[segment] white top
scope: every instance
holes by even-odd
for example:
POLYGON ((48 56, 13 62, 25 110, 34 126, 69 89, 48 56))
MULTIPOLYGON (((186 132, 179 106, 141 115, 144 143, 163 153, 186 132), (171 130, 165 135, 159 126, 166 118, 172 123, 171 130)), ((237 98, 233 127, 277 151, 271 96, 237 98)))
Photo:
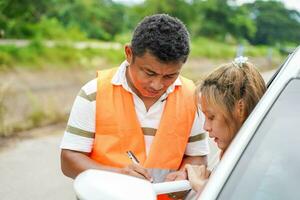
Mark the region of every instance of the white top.
MULTIPOLYGON (((96 103, 97 79, 93 79, 83 86, 77 96, 74 103, 69 117, 68 124, 63 137, 60 148, 67 149, 84 152, 91 152, 93 145, 95 134, 95 121, 96 103)), ((160 98, 157 102, 152 105, 147 112, 147 110, 143 102, 131 89, 128 85, 125 74, 128 64, 125 60, 121 65, 112 79, 112 84, 117 85, 122 85, 124 89, 132 93, 133 95, 135 110, 142 129, 146 129, 151 132, 155 132, 158 128, 159 124, 166 101, 164 101, 169 94, 174 91, 175 85, 181 85, 181 82, 179 78, 174 82, 160 98)), ((208 143, 206 133, 203 129, 204 119, 203 115, 200 111, 200 117, 196 112, 194 123, 192 128, 187 146, 185 151, 185 155, 192 156, 207 155, 209 151, 208 143)), ((154 138, 154 134, 145 134, 145 131, 144 134, 147 156, 154 138)))

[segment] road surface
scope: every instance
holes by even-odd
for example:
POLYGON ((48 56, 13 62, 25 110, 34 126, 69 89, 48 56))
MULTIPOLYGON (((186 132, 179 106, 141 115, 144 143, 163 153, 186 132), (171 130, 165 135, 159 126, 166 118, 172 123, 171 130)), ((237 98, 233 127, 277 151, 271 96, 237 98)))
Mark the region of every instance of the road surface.
POLYGON ((63 131, 63 126, 52 126, 36 130, 29 134, 34 138, 23 139, 20 141, 9 141, 10 145, 4 149, 1 149, 0 154, 0 199, 5 200, 17 200, 21 199, 28 200, 39 200, 68 199, 76 199, 72 187, 72 183, 71 179, 64 177, 60 170, 60 164, 59 153, 60 155, 59 145, 63 131), (36 135, 41 135, 42 132, 43 137, 36 137, 36 135))

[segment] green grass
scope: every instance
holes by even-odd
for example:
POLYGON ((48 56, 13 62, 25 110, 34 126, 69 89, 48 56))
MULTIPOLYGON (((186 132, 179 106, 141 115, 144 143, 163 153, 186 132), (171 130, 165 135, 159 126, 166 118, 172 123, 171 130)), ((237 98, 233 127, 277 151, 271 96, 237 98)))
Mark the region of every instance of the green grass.
MULTIPOLYGON (((82 49, 77 49, 73 47, 71 42, 62 44, 54 47, 45 47, 40 40, 36 39, 31 42, 27 47, 17 47, 12 45, 4 46, 0 46, 0 70, 8 70, 17 67, 36 69, 51 67, 64 68, 80 67, 87 68, 95 67, 97 68, 102 67, 95 64, 94 60, 101 60, 105 63, 109 63, 110 66, 115 66, 125 59, 123 48, 116 49, 112 48, 107 49, 94 49, 90 48, 82 49)), ((191 46, 191 52, 190 57, 193 58, 203 57, 209 59, 218 59, 235 58, 237 45, 230 43, 224 43, 209 39, 200 37, 198 38, 192 39, 191 46)), ((248 44, 245 44, 245 55, 252 57, 267 57, 270 53, 270 47, 264 46, 252 46, 248 44)), ((126 40, 128 40, 128 35, 116 37, 116 42, 117 41, 124 45, 126 40)), ((277 57, 282 56, 277 48, 272 48, 272 56, 277 57)))
MULTIPOLYGON (((192 40, 191 47, 191 57, 203 57, 213 59, 219 59, 234 58, 236 55, 236 51, 238 44, 230 43, 226 43, 220 42, 206 38, 199 37, 192 40)), ((271 53, 273 57, 277 57, 282 56, 279 51, 278 48, 274 47, 264 46, 253 46, 249 44, 245 43, 244 45, 243 43, 244 49, 244 54, 245 56, 254 57, 265 57, 270 56, 271 53)))
POLYGON ((87 68, 91 67, 93 59, 97 58, 101 59, 107 63, 116 64, 121 62, 124 58, 124 54, 122 49, 93 49, 89 48, 83 49, 77 49, 68 44, 59 45, 54 47, 49 48, 44 46, 41 42, 37 41, 33 41, 31 44, 25 47, 18 47, 11 45, 4 46, 0 46, 0 70, 8 70, 17 67, 32 69, 38 69, 47 67, 51 66, 52 67, 62 68, 83 67, 87 68))
POLYGON ((193 39, 191 45, 191 57, 201 57, 212 58, 216 59, 217 58, 227 58, 234 57, 236 48, 235 46, 222 43, 211 40, 204 38, 195 38, 197 39, 193 39))

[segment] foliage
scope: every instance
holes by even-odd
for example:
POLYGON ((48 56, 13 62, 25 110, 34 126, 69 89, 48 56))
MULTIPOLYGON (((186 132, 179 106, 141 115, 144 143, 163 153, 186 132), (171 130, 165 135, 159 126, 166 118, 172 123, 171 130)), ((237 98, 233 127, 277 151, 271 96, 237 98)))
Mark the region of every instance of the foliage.
POLYGON ((254 37, 248 39, 254 44, 271 44, 292 42, 293 43, 299 44, 300 38, 300 13, 294 10, 289 10, 284 7, 283 3, 276 1, 257 1, 252 4, 245 5, 249 10, 253 18, 256 23, 257 31, 254 37))
POLYGON ((153 15, 151 14, 162 13, 167 13, 172 16, 175 16, 180 19, 186 24, 187 24, 188 26, 191 21, 192 16, 190 11, 191 7, 191 4, 184 0, 167 0, 163 1, 159 0, 146 0, 143 4, 139 5, 141 11, 142 16, 153 15))
POLYGON ((69 0, 65 0, 66 6, 62 3, 60 3, 63 9, 59 9, 55 14, 62 22, 66 27, 73 26, 79 26, 81 31, 86 32, 88 37, 106 40, 111 40, 117 33, 122 32, 123 26, 124 8, 121 4, 117 4, 110 0, 87 0, 89 1, 77 0, 73 1, 69 0))
POLYGON ((65 27, 59 22, 57 18, 50 18, 42 17, 39 23, 33 24, 29 24, 27 28, 31 31, 33 36, 37 38, 44 38, 58 40, 82 40, 86 39, 85 33, 81 31, 80 31, 78 26, 71 26, 65 27))
POLYGON ((125 9, 121 4, 117 4, 110 0, 50 0, 46 1, 30 0, 23 1, 19 0, 8 1, 2 0, 0 2, 0 26, 5 32, 5 37, 10 38, 33 38, 40 34, 44 38, 51 39, 53 38, 66 39, 68 35, 71 39, 83 39, 83 36, 100 39, 107 40, 113 39, 114 35, 123 31, 123 21, 125 9))
POLYGON ((215 58, 213 59, 222 58, 232 58, 235 56, 236 50, 236 46, 232 45, 229 45, 225 43, 218 42, 213 40, 200 37, 197 38, 196 38, 192 41, 191 50, 191 56, 194 57, 198 57, 215 58))
POLYGON ((29 28, 31 24, 38 23, 42 17, 43 13, 47 13, 49 6, 51 1, 26 0, 25 1, 17 0, 8 1, 4 0, 0 0, 0 27, 4 28, 5 34, 9 37, 20 38, 24 38, 28 37, 33 36, 29 28))
POLYGON ((235 6, 229 6, 228 1, 220 0, 209 0, 211 1, 198 2, 196 6, 201 8, 202 19, 202 24, 197 31, 197 35, 203 35, 208 37, 217 39, 224 40, 228 34, 238 39, 250 37, 254 35, 255 31, 255 25, 251 19, 248 16, 247 10, 241 7, 235 6))
POLYGON ((115 40, 117 36, 127 33, 131 33, 138 22, 147 15, 158 13, 167 13, 180 19, 186 24, 193 37, 207 37, 223 41, 230 37, 239 42, 245 40, 253 44, 298 44, 300 37, 300 15, 297 11, 286 9, 281 2, 272 0, 268 1, 258 0, 252 3, 245 4, 241 6, 230 0, 167 0, 163 1, 159 0, 146 0, 139 4, 133 5, 125 5, 117 3, 112 0, 49 0, 45 1, 33 0, 0 0, 0 37, 11 38, 34 38, 64 40, 84 40, 88 39, 115 40))
POLYGON ((81 49, 75 48, 73 43, 64 43, 56 45, 50 48, 45 46, 40 40, 36 39, 31 42, 28 46, 22 47, 18 47, 11 45, 4 46, 0 46, 0 70, 5 70, 10 69, 17 66, 21 66, 27 68, 34 68, 34 69, 47 67, 51 66, 55 66, 58 68, 63 68, 82 67, 87 68, 98 67, 100 60, 105 63, 109 63, 114 65, 119 63, 124 60, 124 53, 122 49, 114 48, 87 48, 81 49), (95 60, 99 60, 99 62, 95 63, 94 59, 95 60))

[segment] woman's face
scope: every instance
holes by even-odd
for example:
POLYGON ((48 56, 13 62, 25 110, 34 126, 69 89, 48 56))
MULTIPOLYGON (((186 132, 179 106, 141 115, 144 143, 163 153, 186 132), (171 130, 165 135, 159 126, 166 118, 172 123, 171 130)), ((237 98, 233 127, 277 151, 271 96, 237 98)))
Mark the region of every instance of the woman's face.
POLYGON ((225 117, 223 113, 220 108, 214 105, 209 104, 204 96, 201 96, 201 104, 202 112, 204 113, 205 117, 204 129, 209 133, 209 137, 214 139, 220 149, 223 151, 227 148, 234 137, 235 133, 237 132, 237 128, 233 128, 239 126, 234 120, 229 122, 230 123, 226 123, 225 117))

